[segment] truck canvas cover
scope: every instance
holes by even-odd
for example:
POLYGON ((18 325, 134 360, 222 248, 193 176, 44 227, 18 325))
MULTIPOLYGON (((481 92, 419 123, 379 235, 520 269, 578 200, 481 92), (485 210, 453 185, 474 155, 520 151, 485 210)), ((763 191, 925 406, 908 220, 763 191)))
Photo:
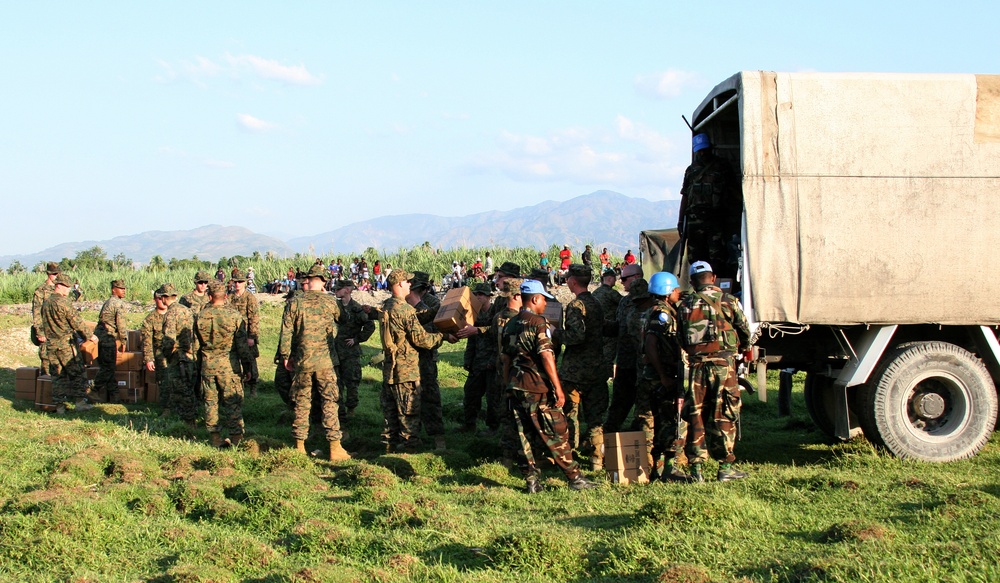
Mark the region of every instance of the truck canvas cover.
POLYGON ((1000 189, 1000 76, 965 75, 780 73, 753 71, 738 73, 715 88, 695 113, 696 124, 713 97, 736 90, 740 130, 739 146, 746 217, 745 283, 754 321, 840 325, 889 323, 1000 324, 1000 189))

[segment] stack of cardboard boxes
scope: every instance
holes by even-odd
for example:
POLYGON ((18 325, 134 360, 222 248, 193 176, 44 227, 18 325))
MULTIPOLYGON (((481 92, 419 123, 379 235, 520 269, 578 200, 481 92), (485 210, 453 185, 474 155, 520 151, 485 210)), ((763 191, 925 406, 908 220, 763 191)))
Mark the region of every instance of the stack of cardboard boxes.
POLYGON ((477 313, 472 304, 472 295, 469 287, 465 286, 449 290, 443 299, 434 321, 435 327, 442 333, 454 333, 470 325, 474 324, 477 313))

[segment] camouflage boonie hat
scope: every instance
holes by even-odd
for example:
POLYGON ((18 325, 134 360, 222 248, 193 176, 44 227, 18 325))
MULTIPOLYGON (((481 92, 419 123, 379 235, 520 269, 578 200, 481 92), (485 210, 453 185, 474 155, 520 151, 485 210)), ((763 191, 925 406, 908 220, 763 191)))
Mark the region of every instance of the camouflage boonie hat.
POLYGON ((197 283, 206 283, 210 282, 213 278, 208 272, 204 271, 198 271, 194 277, 194 281, 197 285, 197 283))
POLYGON ((52 262, 48 262, 46 266, 46 273, 50 275, 57 275, 61 273, 61 269, 58 263, 52 262))
POLYGON ((524 280, 520 278, 509 278, 504 281, 502 288, 499 293, 503 297, 509 298, 520 294, 520 287, 524 280))
POLYGON ((72 279, 69 275, 62 273, 58 273, 55 278, 53 283, 56 285, 63 285, 67 287, 71 287, 75 284, 72 279))
POLYGON ((422 289, 430 287, 430 277, 428 273, 420 271, 413 271, 409 280, 412 288, 417 289, 422 289))
POLYGON ((226 285, 222 282, 212 279, 214 280, 209 281, 207 290, 210 295, 215 296, 222 295, 226 294, 227 290, 226 285))
POLYGON ((497 268, 496 272, 505 274, 509 276, 520 277, 521 273, 520 265, 509 261, 505 261, 497 268))
POLYGON ((393 286, 410 279, 411 275, 402 269, 395 269, 388 275, 387 282, 389 286, 393 286))
POLYGON ((320 264, 313 264, 307 272, 305 277, 310 278, 316 277, 326 281, 330 279, 330 275, 328 269, 324 265, 320 264))
POLYGON ((126 286, 123 280, 119 279, 118 279, 111 281, 110 285, 111 289, 116 289, 114 288, 122 289, 126 289, 126 286))
POLYGON ((493 291, 491 285, 488 283, 479 282, 481 283, 476 283, 471 286, 470 287, 472 294, 477 294, 489 296, 493 296, 493 291))
POLYGON ((246 273, 238 269, 233 269, 231 277, 231 281, 239 282, 243 282, 247 281, 246 273))
POLYGON ((647 299, 651 297, 648 290, 648 282, 643 278, 639 278, 632 282, 628 296, 636 300, 643 299, 647 299))
POLYGON ((176 296, 178 295, 173 284, 169 283, 164 283, 154 292, 154 296, 159 297, 176 296))
POLYGON ((338 279, 335 283, 335 290, 339 290, 347 287, 356 288, 356 284, 353 280, 349 279, 338 279))
POLYGON ((581 264, 571 264, 568 268, 567 275, 573 277, 592 277, 592 272, 591 268, 585 265, 581 264))

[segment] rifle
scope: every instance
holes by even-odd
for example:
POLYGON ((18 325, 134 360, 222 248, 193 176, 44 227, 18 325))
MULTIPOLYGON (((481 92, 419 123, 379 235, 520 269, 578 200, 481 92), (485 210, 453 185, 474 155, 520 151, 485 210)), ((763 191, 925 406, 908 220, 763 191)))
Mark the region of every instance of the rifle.
POLYGON ((685 249, 688 237, 687 217, 686 216, 682 218, 680 234, 680 238, 677 244, 677 254, 672 271, 676 276, 680 277, 684 257, 685 253, 685 249))

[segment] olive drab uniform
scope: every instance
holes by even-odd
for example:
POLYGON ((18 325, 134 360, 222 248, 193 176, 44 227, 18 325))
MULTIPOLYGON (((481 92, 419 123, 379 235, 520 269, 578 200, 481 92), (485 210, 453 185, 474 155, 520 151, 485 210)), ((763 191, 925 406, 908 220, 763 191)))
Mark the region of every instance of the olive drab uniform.
POLYGON ((642 417, 642 429, 646 437, 647 449, 653 462, 657 462, 660 454, 664 453, 677 464, 683 451, 688 428, 687 416, 682 409, 678 425, 677 399, 684 397, 684 388, 679 376, 682 364, 678 339, 678 315, 676 310, 668 301, 658 300, 652 308, 643 315, 640 336, 643 343, 651 336, 656 343, 660 364, 667 377, 663 384, 655 367, 649 362, 643 363, 641 376, 638 382, 645 387, 636 392, 650 395, 652 416, 651 424, 642 417))
POLYGON ((208 304, 195 318, 194 329, 198 344, 202 386, 205 403, 205 422, 209 433, 219 433, 223 422, 220 418, 220 403, 225 411, 224 422, 231 436, 242 436, 244 429, 242 410, 243 397, 242 364, 249 356, 249 348, 246 341, 247 335, 245 318, 229 305, 216 305, 208 304))
MULTIPOLYGON (((496 430, 499 425, 499 401, 492 396, 496 394, 498 345, 496 337, 488 333, 495 314, 491 303, 491 308, 478 315, 474 324, 482 332, 467 339, 467 344, 463 359, 463 367, 468 373, 463 389, 464 429, 470 431, 475 429, 479 415, 483 398, 486 398, 486 424, 489 429, 496 430)), ((497 298, 502 300, 506 305, 506 298, 497 298)))
POLYGON ((243 363, 244 375, 249 374, 249 379, 245 384, 245 390, 250 393, 251 398, 256 394, 256 387, 259 377, 257 362, 259 355, 259 303, 255 295, 245 289, 242 294, 230 294, 229 299, 230 304, 243 316, 247 323, 247 338, 254 341, 254 345, 248 348, 249 359, 243 363))
MULTIPOLYGON (((603 283, 592 292, 601 305, 604 315, 606 325, 614 325, 618 307, 623 298, 622 294, 612 287, 603 283)), ((604 337, 603 341, 604 345, 602 366, 605 367, 605 373, 609 379, 613 376, 613 367, 617 349, 617 335, 610 335, 604 337)))
POLYGON ((514 411, 513 417, 520 443, 516 458, 520 469, 526 478, 541 475, 531 443, 539 440, 546 445, 553 460, 571 481, 581 476, 578 462, 573 459, 566 416, 561 408, 555 406, 554 386, 548 376, 543 365, 542 354, 547 352, 554 355, 554 348, 547 322, 543 316, 537 315, 528 310, 523 310, 504 326, 501 343, 501 352, 509 361, 510 384, 508 390, 514 411))
POLYGON ((360 303, 352 298, 348 303, 340 305, 340 317, 337 334, 336 349, 339 360, 340 371, 338 377, 341 405, 340 413, 342 417, 347 413, 354 410, 359 404, 358 390, 362 377, 361 357, 362 353, 361 344, 371 337, 375 329, 375 323, 363 309, 360 303), (348 346, 345 341, 349 339, 354 339, 353 346, 348 346))
POLYGON ((112 295, 103 305, 100 311, 97 325, 94 332, 98 339, 98 360, 99 370, 94 382, 95 389, 108 392, 109 397, 114 395, 117 390, 117 383, 115 379, 117 360, 117 354, 119 347, 127 344, 127 328, 124 317, 126 306, 124 300, 112 295))
POLYGON ((441 345, 443 337, 440 333, 427 333, 417 319, 416 310, 403 299, 392 297, 385 302, 380 317, 380 334, 384 357, 383 366, 383 384, 380 397, 385 423, 382 438, 388 449, 404 449, 411 452, 416 451, 420 444, 419 431, 420 426, 421 392, 418 348, 433 349, 441 345))
POLYGON ((733 452, 741 408, 740 389, 736 375, 735 358, 738 352, 749 345, 749 326, 737 299, 713 285, 702 284, 683 296, 679 307, 680 341, 688 355, 691 382, 686 395, 692 406, 688 409, 689 435, 687 443, 687 456, 691 464, 702 464, 710 456, 719 462, 732 463, 735 459, 733 452))
POLYGON ((30 336, 33 343, 37 345, 39 349, 40 369, 47 375, 50 368, 47 354, 48 342, 39 342, 37 338, 40 335, 45 337, 41 309, 46 299, 53 293, 55 288, 54 284, 47 281, 35 289, 32 301, 32 326, 30 332, 30 336))
POLYGON ((595 457, 602 456, 603 438, 603 426, 609 403, 608 379, 600 365, 603 359, 604 350, 603 337, 604 315, 600 304, 589 291, 583 291, 565 309, 564 328, 557 332, 557 340, 563 344, 564 350, 558 373, 566 394, 566 415, 570 428, 570 439, 574 449, 580 447, 580 430, 581 422, 586 424, 587 436, 591 445, 595 448, 595 457))
POLYGON ((193 422, 197 415, 198 407, 196 383, 200 383, 200 379, 196 378, 195 364, 197 353, 197 341, 194 331, 194 316, 189 308, 175 301, 168 308, 163 317, 163 332, 161 344, 162 353, 167 365, 165 377, 166 381, 160 388, 161 393, 165 393, 167 405, 185 421, 193 422))
MULTIPOLYGON (((493 319, 489 334, 494 337, 498 347, 496 368, 499 374, 497 381, 499 385, 500 400, 499 413, 500 418, 499 439, 504 459, 516 460, 521 447, 514 416, 514 401, 509 387, 504 385, 502 377, 503 366, 502 361, 503 334, 507 323, 518 316, 519 311, 508 307, 496 315, 493 319)), ((520 286, 519 279, 516 287, 520 286)))
POLYGON ((42 334, 46 337, 48 370, 44 372, 53 376, 52 396, 54 405, 64 404, 74 400, 86 397, 87 383, 82 362, 77 352, 77 333, 81 339, 89 337, 79 312, 73 308, 71 301, 66 297, 52 292, 45 298, 40 311, 42 327, 42 334))
POLYGON ((740 186, 728 162, 706 150, 697 153, 694 161, 685 172, 681 193, 684 198, 684 217, 686 221, 687 255, 689 263, 701 260, 706 261, 717 268, 717 274, 721 277, 735 277, 738 264, 739 250, 738 238, 741 230, 742 202, 740 186))

